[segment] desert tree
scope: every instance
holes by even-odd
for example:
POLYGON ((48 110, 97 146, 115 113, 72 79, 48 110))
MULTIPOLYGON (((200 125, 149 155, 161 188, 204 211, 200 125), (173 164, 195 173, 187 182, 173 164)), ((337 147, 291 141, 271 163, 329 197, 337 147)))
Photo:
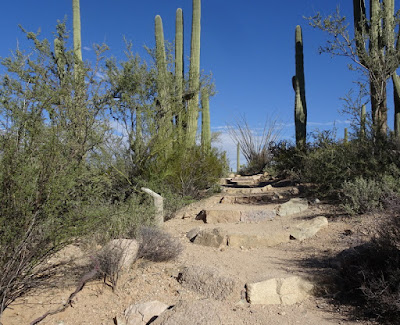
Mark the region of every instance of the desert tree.
POLYGON ((351 69, 362 71, 368 80, 371 106, 371 112, 375 137, 384 137, 387 133, 387 97, 386 88, 388 79, 393 77, 396 82, 396 70, 400 63, 399 39, 399 15, 395 10, 394 0, 369 0, 370 14, 367 18, 365 0, 353 0, 353 8, 354 36, 350 35, 349 25, 345 17, 341 15, 338 9, 334 14, 324 17, 319 13, 313 17, 308 18, 310 25, 330 34, 330 38, 325 46, 320 47, 320 52, 328 53, 332 55, 345 56, 352 60, 353 64, 349 65, 351 69))

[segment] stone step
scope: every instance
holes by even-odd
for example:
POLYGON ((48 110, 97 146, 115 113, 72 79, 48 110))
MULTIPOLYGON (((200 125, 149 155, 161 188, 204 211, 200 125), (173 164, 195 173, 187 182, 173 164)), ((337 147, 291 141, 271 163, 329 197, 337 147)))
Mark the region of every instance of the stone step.
POLYGON ((222 224, 216 228, 212 228, 208 227, 203 229, 199 228, 195 228, 187 233, 187 237, 195 244, 217 248, 227 247, 234 248, 247 249, 265 247, 271 247, 294 240, 302 241, 315 235, 322 229, 328 226, 328 220, 324 217, 315 217, 314 219, 293 223, 293 220, 283 220, 260 223, 222 224))
POLYGON ((248 194, 265 193, 270 191, 274 189, 273 188, 271 185, 264 185, 266 186, 258 187, 243 187, 245 188, 237 187, 223 187, 222 190, 223 193, 242 194, 248 194))
POLYGON ((226 204, 221 207, 217 207, 212 209, 207 209, 203 210, 197 215, 196 220, 204 220, 202 221, 209 224, 226 223, 243 223, 260 222, 273 220, 275 218, 276 214, 275 210, 270 206, 257 208, 245 209, 246 207, 241 208, 243 209, 237 209, 233 208, 229 209, 229 205, 226 204))

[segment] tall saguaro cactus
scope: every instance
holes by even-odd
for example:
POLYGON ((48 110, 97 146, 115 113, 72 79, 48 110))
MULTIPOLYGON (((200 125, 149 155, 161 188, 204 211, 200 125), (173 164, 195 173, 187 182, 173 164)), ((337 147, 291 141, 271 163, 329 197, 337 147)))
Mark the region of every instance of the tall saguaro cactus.
POLYGON ((78 0, 73 0, 73 33, 74 49, 74 53, 77 59, 81 61, 82 61, 82 56, 81 35, 81 29, 80 8, 80 1, 78 0))
POLYGON ((295 57, 296 73, 292 80, 293 88, 295 92, 295 122, 296 144, 298 148, 304 148, 306 141, 307 108, 306 104, 305 87, 304 67, 303 48, 303 44, 302 31, 300 26, 298 24, 295 31, 295 57))
MULTIPOLYGON (((396 25, 394 17, 394 0, 370 0, 370 19, 367 20, 365 4, 365 0, 353 0, 354 18, 354 24, 357 55, 361 64, 368 70, 369 74, 371 103, 372 119, 375 136, 385 136, 387 132, 387 112, 386 89, 387 79, 394 75, 400 59, 399 48, 399 38, 397 37, 397 44, 395 48, 396 25)), ((396 95, 396 77, 394 77, 395 93, 396 95)))
POLYGON ((201 0, 193 0, 192 28, 191 33, 191 54, 190 59, 189 82, 190 91, 194 93, 188 103, 187 120, 187 146, 194 146, 197 132, 198 110, 199 97, 200 77, 200 43, 201 21, 201 0))
POLYGON ((201 143, 203 151, 207 153, 211 150, 211 139, 210 118, 209 102, 209 98, 208 89, 204 88, 201 93, 202 118, 201 142, 201 143))
POLYGON ((183 99, 184 81, 184 59, 183 36, 183 13, 181 8, 178 8, 176 12, 176 20, 175 43, 175 80, 176 102, 176 126, 177 130, 178 142, 180 143, 183 135, 184 111, 183 99))
POLYGON ((166 59, 164 37, 163 26, 161 17, 158 14, 155 18, 155 27, 156 49, 157 80, 157 88, 160 113, 161 119, 158 126, 160 138, 166 141, 166 148, 165 152, 168 157, 171 142, 172 120, 171 108, 168 102, 169 92, 169 87, 167 66, 166 59))

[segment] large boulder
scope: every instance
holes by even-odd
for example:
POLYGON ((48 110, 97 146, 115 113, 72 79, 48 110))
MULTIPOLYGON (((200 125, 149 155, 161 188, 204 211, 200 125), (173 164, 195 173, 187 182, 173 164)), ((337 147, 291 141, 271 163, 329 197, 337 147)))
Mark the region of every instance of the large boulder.
POLYGON ((291 230, 290 234, 290 238, 302 241, 313 236, 322 229, 327 227, 328 225, 328 221, 326 217, 321 216, 314 218, 311 220, 304 221, 297 225, 291 230))
POLYGON ((259 282, 246 284, 248 302, 252 304, 264 304, 269 305, 269 304, 292 305, 301 302, 309 296, 313 289, 313 284, 298 276, 291 276, 293 277, 281 278, 274 278, 259 282))

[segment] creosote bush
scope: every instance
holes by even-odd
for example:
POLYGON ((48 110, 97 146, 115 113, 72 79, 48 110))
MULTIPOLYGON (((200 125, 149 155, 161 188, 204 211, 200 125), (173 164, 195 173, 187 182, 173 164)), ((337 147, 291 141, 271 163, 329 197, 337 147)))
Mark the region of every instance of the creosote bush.
POLYGON ((157 262, 161 262, 171 260, 176 258, 182 252, 183 248, 179 241, 175 239, 168 233, 157 228, 147 227, 142 227, 140 230, 139 239, 139 243, 138 258, 143 258, 152 261, 157 262))

